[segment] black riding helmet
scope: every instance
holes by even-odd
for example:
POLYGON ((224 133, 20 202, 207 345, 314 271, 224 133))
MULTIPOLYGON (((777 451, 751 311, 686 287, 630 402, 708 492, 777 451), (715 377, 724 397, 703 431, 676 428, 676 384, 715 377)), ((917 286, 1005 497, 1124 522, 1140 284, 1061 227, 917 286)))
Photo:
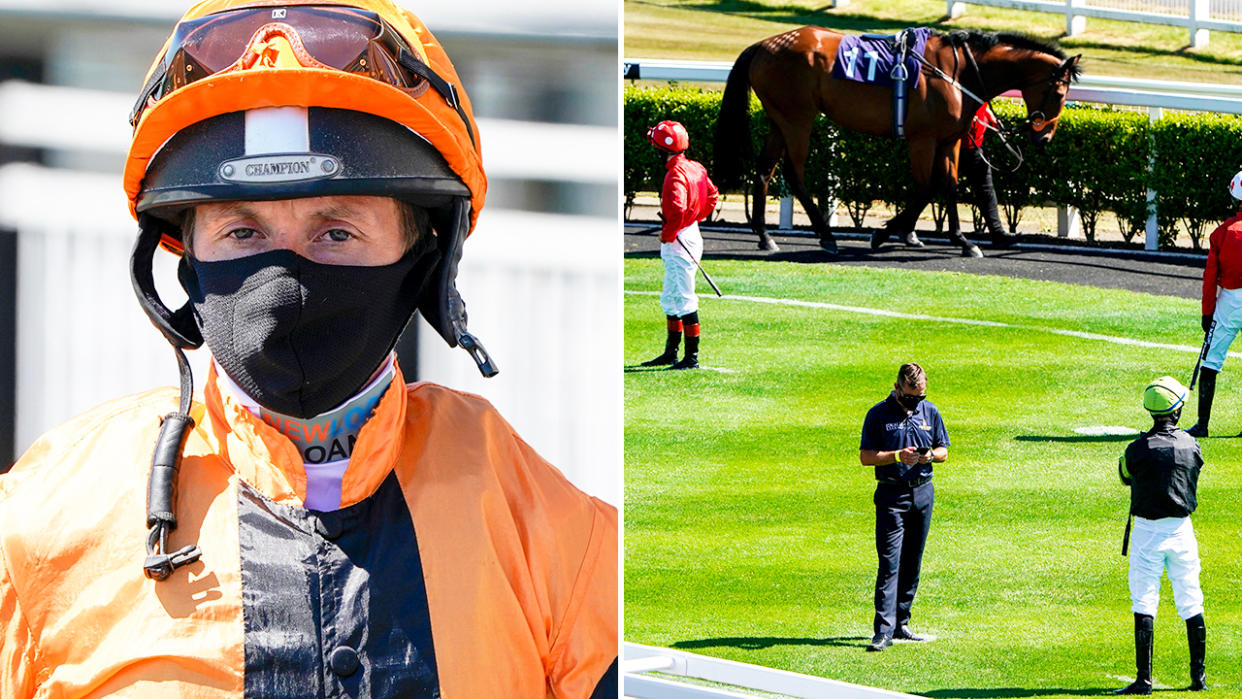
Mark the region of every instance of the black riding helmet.
POLYGON ((175 311, 166 308, 157 295, 150 272, 152 255, 158 242, 173 248, 182 237, 180 225, 185 209, 201 203, 347 195, 388 196, 428 211, 440 259, 416 307, 451 347, 460 344, 472 353, 485 376, 497 373, 488 356, 466 330, 465 306, 455 286, 456 271, 466 233, 471 193, 430 142, 404 126, 371 114, 337 108, 285 108, 282 126, 305 119, 305 149, 267 152, 255 148, 256 111, 252 112, 250 129, 246 112, 235 112, 212 117, 179 131, 152 157, 135 207, 139 214, 140 237, 133 261, 134 284, 145 310, 170 342, 183 349, 199 348, 203 339, 186 305, 175 311), (247 151, 248 129, 252 146, 247 151))
POLYGON ((181 253, 180 221, 186 208, 205 202, 284 199, 344 194, 389 196, 427 210, 436 238, 437 261, 415 305, 448 344, 469 350, 485 377, 497 372, 485 351, 467 331, 465 307, 454 285, 462 245, 484 202, 486 186, 470 104, 442 47, 417 17, 386 0, 345 0, 322 5, 296 0, 280 6, 264 0, 207 0, 188 10, 153 63, 130 118, 135 131, 124 173, 124 185, 140 229, 131 263, 133 285, 144 310, 176 351, 181 375, 180 411, 164 416, 153 456, 148 493, 146 575, 159 581, 201 555, 196 545, 169 553, 166 534, 176 528, 174 487, 183 444, 191 426, 192 376, 183 350, 204 343, 188 303, 174 312, 161 301, 153 281, 153 254, 160 245, 181 253))

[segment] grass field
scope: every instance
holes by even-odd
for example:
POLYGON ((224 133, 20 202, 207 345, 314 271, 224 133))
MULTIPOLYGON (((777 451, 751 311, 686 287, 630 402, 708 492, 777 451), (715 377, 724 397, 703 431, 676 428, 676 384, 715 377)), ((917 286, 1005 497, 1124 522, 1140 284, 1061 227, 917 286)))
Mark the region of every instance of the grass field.
MULTIPOLYGON (((1166 372, 1188 382, 1195 353, 1055 334, 1055 329, 1189 347, 1200 341, 1196 301, 997 277, 787 263, 709 260, 710 271, 727 295, 833 304, 847 308, 808 307, 702 295, 704 371, 626 373, 625 640, 935 697, 1057 697, 1105 693, 1133 679, 1132 619, 1126 582, 1127 560, 1118 555, 1129 495, 1116 477, 1116 460, 1130 437, 1088 437, 1074 431, 1088 426, 1150 427, 1138 397, 1147 381, 1166 372), (944 414, 952 442, 949 461, 936 467, 936 504, 912 626, 938 639, 868 654, 875 566, 872 471, 858 464, 858 433, 865 410, 886 396, 902 361, 918 361, 929 371, 929 397, 944 414)), ((1242 439, 1203 439, 1206 462, 1194 521, 1201 549, 1208 629, 1208 677, 1212 697, 1242 697, 1242 548, 1237 517, 1242 507, 1242 439)), ((662 269, 658 258, 634 258, 625 260, 626 363, 632 365, 659 353, 665 326, 657 298, 662 269)), ((1181 688, 1188 682, 1185 633, 1166 581, 1156 625, 1155 674, 1156 687, 1181 688)), ((1242 427, 1238 372, 1221 375, 1214 428, 1231 435, 1242 427)), ((1193 405, 1181 422, 1194 422, 1193 405)))
POLYGON ((1067 52, 1084 54, 1083 65, 1088 74, 1197 82, 1242 83, 1242 34, 1213 32, 1207 49, 1188 50, 1189 32, 1178 27, 1088 19, 1086 34, 1065 38, 1065 15, 1003 9, 970 5, 965 16, 947 22, 943 0, 853 0, 844 7, 832 9, 822 0, 624 0, 624 56, 628 58, 680 58, 700 60, 733 61, 744 48, 760 39, 804 25, 818 25, 850 33, 874 32, 891 33, 908 26, 932 26, 944 32, 955 28, 976 28, 991 31, 1022 31, 1047 39, 1058 39, 1067 52))

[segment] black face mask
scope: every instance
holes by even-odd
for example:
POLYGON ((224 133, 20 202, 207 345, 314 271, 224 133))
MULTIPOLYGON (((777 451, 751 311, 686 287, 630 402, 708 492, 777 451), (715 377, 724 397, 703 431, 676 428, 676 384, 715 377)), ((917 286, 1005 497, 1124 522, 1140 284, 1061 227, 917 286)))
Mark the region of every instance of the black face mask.
POLYGON ((198 326, 213 355, 230 378, 264 408, 305 419, 329 411, 359 391, 389 353, 416 308, 419 297, 438 257, 433 249, 427 253, 409 252, 394 264, 375 267, 319 264, 288 250, 277 250, 226 261, 207 262, 183 259, 178 275, 188 294, 198 326))
POLYGON ((899 391, 897 395, 898 402, 905 408, 912 411, 917 409, 921 402, 925 399, 926 395, 915 395, 907 394, 899 391))

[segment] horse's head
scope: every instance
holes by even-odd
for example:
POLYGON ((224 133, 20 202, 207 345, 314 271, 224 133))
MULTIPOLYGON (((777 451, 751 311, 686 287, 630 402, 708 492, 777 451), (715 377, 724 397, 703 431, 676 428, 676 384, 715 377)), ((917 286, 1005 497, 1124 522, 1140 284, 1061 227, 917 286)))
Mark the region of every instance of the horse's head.
POLYGON ((1053 137, 1071 84, 1082 74, 1079 62, 1081 54, 1061 60, 1047 54, 1041 54, 1038 68, 1033 69, 1029 75, 1026 83, 1020 90, 1028 111, 1027 127, 1031 142, 1040 146, 1046 145, 1053 137))

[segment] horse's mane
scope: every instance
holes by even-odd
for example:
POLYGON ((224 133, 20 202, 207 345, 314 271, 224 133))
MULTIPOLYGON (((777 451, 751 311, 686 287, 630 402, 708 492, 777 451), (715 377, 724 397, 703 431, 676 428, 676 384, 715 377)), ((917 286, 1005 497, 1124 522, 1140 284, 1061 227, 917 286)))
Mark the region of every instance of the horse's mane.
MULTIPOLYGON (((952 30, 947 34, 936 32, 942 39, 955 46, 968 45, 981 53, 998 45, 1005 45, 1024 50, 1051 55, 1064 62, 1067 56, 1061 48, 1054 43, 1019 33, 1003 32, 985 32, 973 29, 952 30)), ((1076 80, 1080 77, 1081 69, 1076 62, 1071 68, 1070 78, 1076 80)))

